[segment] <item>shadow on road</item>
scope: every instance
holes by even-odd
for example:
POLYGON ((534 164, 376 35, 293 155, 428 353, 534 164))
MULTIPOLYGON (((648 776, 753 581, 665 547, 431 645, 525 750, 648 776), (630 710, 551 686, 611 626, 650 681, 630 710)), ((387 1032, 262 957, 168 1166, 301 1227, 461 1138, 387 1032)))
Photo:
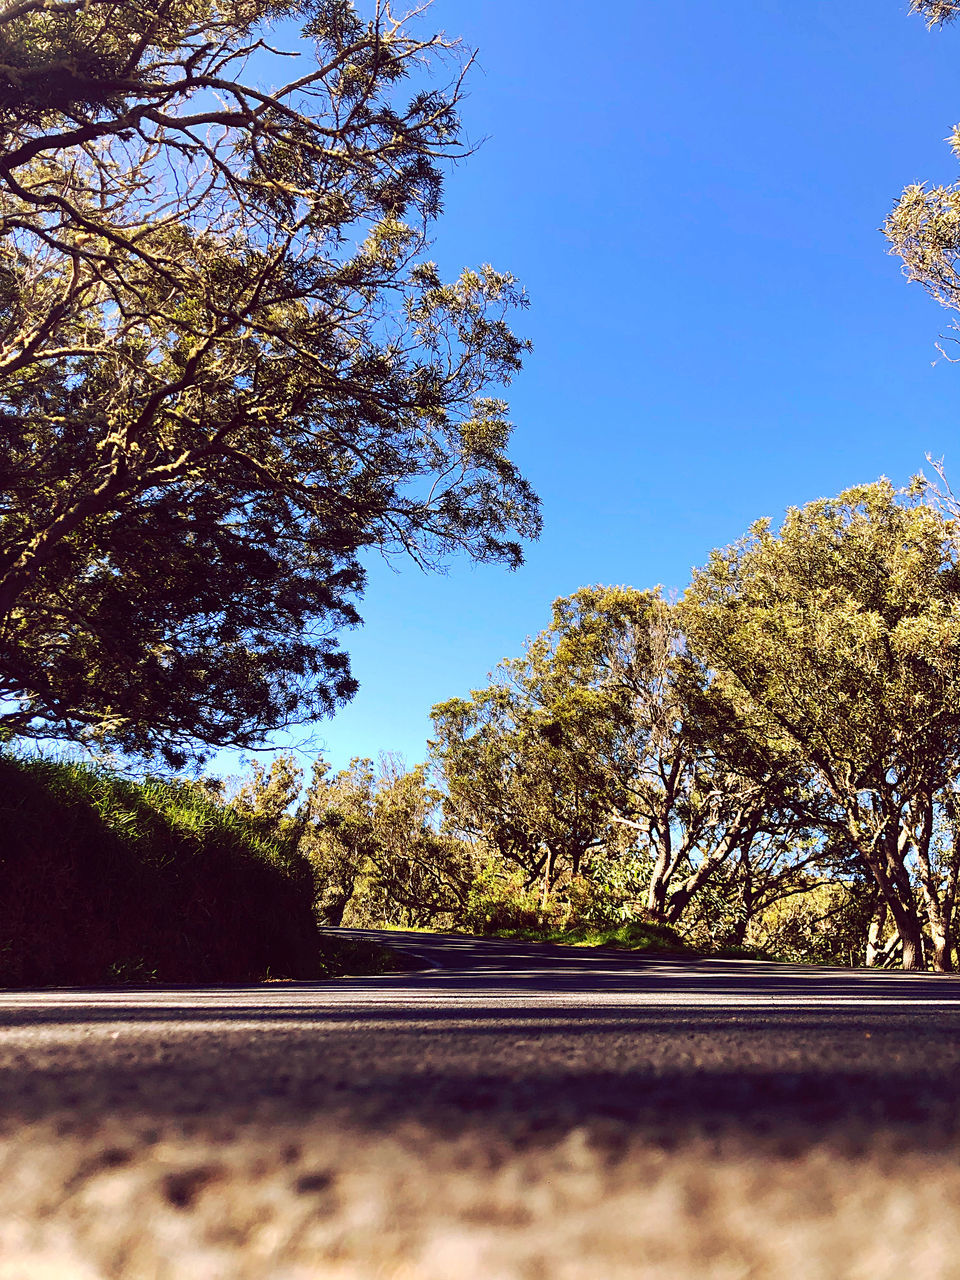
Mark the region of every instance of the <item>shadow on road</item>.
MULTIPOLYGON (((549 1141, 577 1128, 613 1152, 638 1139, 668 1147, 693 1135, 787 1153, 825 1142, 854 1152, 881 1139, 892 1151, 960 1148, 960 1015, 743 1014, 720 1017, 611 1009, 582 1018, 522 1010, 425 1011, 381 1010, 333 1024, 296 1009, 258 1021, 254 1009, 233 1009, 236 1026, 208 1026, 206 1016, 140 1020, 92 1043, 54 1037, 11 1059, 8 1045, 0 1071, 0 1128, 55 1117, 66 1129, 107 1116, 219 1125, 226 1121, 323 1122, 380 1133, 411 1125, 449 1138, 479 1130, 514 1147, 549 1141)), ((76 1010, 68 1027, 90 1026, 85 1012, 76 1010)))
POLYGON ((0 1130, 52 1117, 64 1130, 118 1118, 221 1130, 250 1121, 318 1124, 376 1133, 411 1129, 429 1135, 482 1135, 515 1148, 555 1140, 574 1129, 613 1154, 636 1140, 668 1147, 691 1136, 789 1154, 821 1142, 853 1151, 880 1144, 892 1151, 960 1150, 960 1005, 958 980, 709 961, 694 962, 405 935, 410 949, 447 968, 326 984, 297 984, 213 990, 5 993, 0 997, 0 1130))

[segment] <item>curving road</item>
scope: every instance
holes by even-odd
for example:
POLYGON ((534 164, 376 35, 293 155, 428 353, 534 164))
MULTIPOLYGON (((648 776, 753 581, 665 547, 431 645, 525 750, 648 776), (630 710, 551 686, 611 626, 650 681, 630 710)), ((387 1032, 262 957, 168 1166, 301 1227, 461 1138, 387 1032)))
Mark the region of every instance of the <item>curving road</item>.
POLYGON ((386 977, 213 989, 0 992, 0 1280, 53 1277, 220 1278, 394 1277, 420 1280, 621 1277, 932 1278, 960 1276, 960 978, 664 958, 437 935, 373 933, 423 967, 386 977))

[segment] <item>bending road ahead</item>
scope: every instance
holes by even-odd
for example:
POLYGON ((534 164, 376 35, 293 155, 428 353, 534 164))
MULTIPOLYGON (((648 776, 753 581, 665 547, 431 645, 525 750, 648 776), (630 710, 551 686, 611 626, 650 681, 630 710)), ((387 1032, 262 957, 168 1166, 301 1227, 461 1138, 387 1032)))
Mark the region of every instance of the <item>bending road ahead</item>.
POLYGON ((691 961, 437 935, 373 934, 426 968, 378 978, 211 989, 0 992, 0 1279, 305 1280, 309 1277, 398 1280, 616 1280, 620 1277, 938 1279, 960 1274, 960 979, 709 960, 691 961))

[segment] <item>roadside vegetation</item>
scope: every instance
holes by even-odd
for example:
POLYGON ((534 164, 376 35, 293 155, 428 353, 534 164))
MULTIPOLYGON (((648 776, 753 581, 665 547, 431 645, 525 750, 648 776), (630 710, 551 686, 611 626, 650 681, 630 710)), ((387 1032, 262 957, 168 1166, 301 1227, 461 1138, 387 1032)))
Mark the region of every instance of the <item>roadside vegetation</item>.
MULTIPOLYGON (((433 926, 493 934, 947 971, 957 967, 960 850, 960 508, 942 473, 899 490, 884 479, 790 511, 778 530, 764 519, 698 569, 681 599, 628 586, 590 585, 554 602, 550 623, 482 687, 434 706, 430 758, 410 769, 395 758, 357 759, 337 773, 318 760, 307 780, 289 757, 255 769, 235 787, 175 775, 220 748, 260 745, 270 733, 333 713, 357 688, 339 634, 357 622, 368 549, 438 568, 455 552, 514 568, 540 527, 538 499, 507 453, 512 429, 501 395, 529 348, 509 327, 526 297, 513 277, 486 265, 444 280, 427 253, 448 167, 470 154, 458 115, 470 53, 376 0, 365 18, 348 1, 23 0, 0 13, 0 650, 1 982, 212 981, 315 976, 388 963, 380 953, 323 940, 317 924, 433 926), (59 742, 138 765, 140 780, 30 754, 30 744, 59 742), (247 74, 284 48, 302 58, 286 86, 247 84, 247 74)), ((908 186, 885 225, 892 252, 946 306, 960 310, 958 188, 908 186)), ((933 26, 960 13, 954 0, 911 0, 933 26)))
MULTIPOLYGON (((435 706, 430 759, 409 770, 398 758, 358 759, 337 773, 318 759, 307 778, 290 756, 257 765, 231 786, 215 779, 126 781, 99 768, 9 756, 0 758, 6 892, 0 906, 4 982, 139 980, 184 981, 320 976, 343 968, 317 930, 322 925, 434 927, 491 936, 812 962, 951 970, 957 963, 957 878, 960 871, 960 528, 944 492, 918 480, 908 491, 882 480, 790 512, 777 532, 762 520, 738 543, 713 554, 677 602, 655 590, 590 586, 554 603, 550 625, 493 673, 489 686, 435 706)), ((349 964, 384 964, 353 952, 349 964)))
POLYGON ((957 883, 960 853, 960 531, 948 494, 918 480, 908 491, 882 481, 789 512, 778 532, 761 520, 739 543, 713 554, 681 600, 668 602, 659 590, 591 586, 554 603, 551 624, 494 672, 489 686, 435 706, 431 759, 409 770, 395 758, 359 759, 337 773, 318 760, 307 783, 292 757, 255 767, 231 789, 218 780, 122 779, 102 769, 8 755, 0 759, 6 893, 0 903, 0 976, 9 982, 138 980, 185 981, 318 976, 336 971, 338 961, 321 947, 317 924, 432 926, 492 935, 817 962, 953 969, 957 958, 957 883))
POLYGON ((0 861, 4 890, 0 898, 0 985, 226 982, 279 978, 315 978, 384 970, 392 961, 380 948, 319 937, 313 911, 312 874, 307 860, 294 848, 263 838, 236 809, 216 803, 202 786, 182 781, 156 780, 132 782, 86 764, 0 756, 0 861))
POLYGON ((435 706, 430 760, 408 771, 396 759, 358 760, 337 774, 318 763, 303 797, 292 760, 262 771, 252 790, 280 795, 299 824, 299 847, 315 869, 318 913, 326 923, 432 925, 500 936, 608 940, 636 946, 684 946, 715 954, 763 955, 791 961, 953 969, 957 960, 957 879, 960 862, 960 533, 950 493, 920 479, 904 491, 883 480, 789 512, 779 530, 760 520, 741 541, 712 555, 680 600, 668 601, 659 590, 590 586, 554 603, 551 624, 492 674, 490 685, 435 706))

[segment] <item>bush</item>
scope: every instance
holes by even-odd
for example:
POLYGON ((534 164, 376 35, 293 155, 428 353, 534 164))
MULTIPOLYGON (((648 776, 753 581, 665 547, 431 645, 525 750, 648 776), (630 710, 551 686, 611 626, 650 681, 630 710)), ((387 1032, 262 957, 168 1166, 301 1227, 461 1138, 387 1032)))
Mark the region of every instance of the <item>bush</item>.
POLYGON ((478 875, 471 887, 466 908, 458 924, 466 930, 479 934, 490 934, 538 931, 545 924, 540 891, 525 887, 519 874, 499 876, 494 871, 484 870, 478 875))
POLYGON ((97 768, 67 762, 0 756, 0 867, 5 891, 0 899, 0 985, 85 984, 121 981, 206 982, 254 980, 264 977, 316 977, 325 974, 312 907, 312 874, 305 859, 258 838, 236 813, 215 803, 200 787, 177 781, 130 782, 97 768))
POLYGON ((873 896, 859 885, 847 885, 835 882, 825 882, 770 906, 754 925, 752 931, 762 946, 779 959, 793 963, 859 966, 865 963, 866 938, 875 902, 873 896))

